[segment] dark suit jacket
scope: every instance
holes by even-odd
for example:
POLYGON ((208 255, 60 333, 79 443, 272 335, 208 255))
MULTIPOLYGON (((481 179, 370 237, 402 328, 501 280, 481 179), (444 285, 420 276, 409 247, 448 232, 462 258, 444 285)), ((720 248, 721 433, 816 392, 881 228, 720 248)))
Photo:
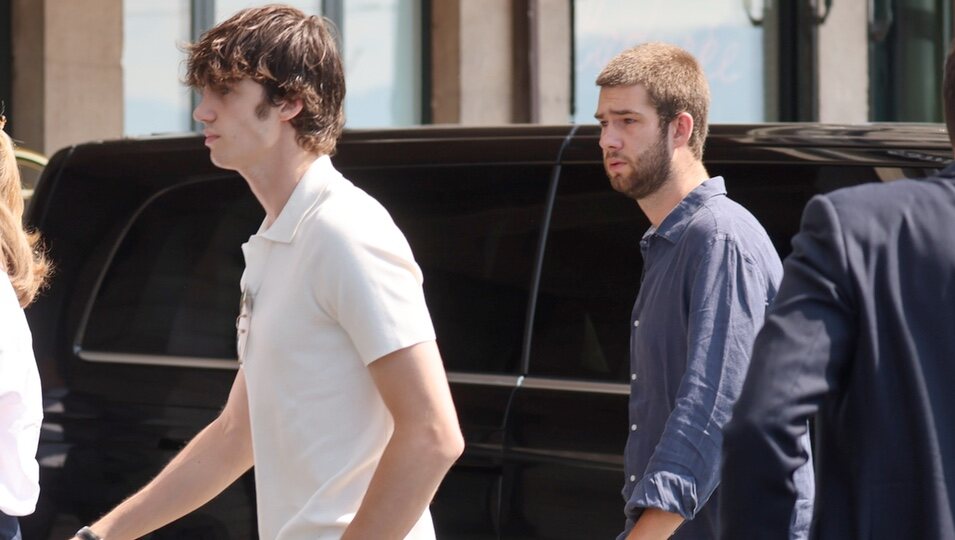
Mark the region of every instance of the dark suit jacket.
POLYGON ((955 177, 955 163, 933 179, 858 186, 815 197, 805 209, 800 233, 793 240, 794 253, 786 260, 780 290, 755 343, 751 367, 725 436, 721 508, 721 538, 738 540, 786 538, 795 496, 791 474, 806 458, 796 443, 808 417, 815 415, 816 493, 811 538, 827 539, 955 539, 955 177))

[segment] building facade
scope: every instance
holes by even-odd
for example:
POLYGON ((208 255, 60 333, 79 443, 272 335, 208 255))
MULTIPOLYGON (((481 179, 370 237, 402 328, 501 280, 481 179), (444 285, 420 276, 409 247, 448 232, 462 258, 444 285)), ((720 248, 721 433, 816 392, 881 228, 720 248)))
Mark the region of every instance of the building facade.
MULTIPOLYGON (((640 0, 289 0, 290 4, 331 19, 339 29, 348 85, 346 113, 348 127, 400 126, 437 123, 487 124, 591 122, 597 90, 592 81, 603 64, 623 48, 646 40, 674 41, 694 53, 702 62, 713 87, 712 122, 809 121, 852 123, 871 121, 941 121, 940 76, 953 28, 953 0, 640 0)), ((193 94, 181 84, 183 45, 240 8, 261 3, 241 0, 0 0, 0 92, 13 136, 26 146, 50 154, 65 146, 89 140, 192 130, 193 94)))

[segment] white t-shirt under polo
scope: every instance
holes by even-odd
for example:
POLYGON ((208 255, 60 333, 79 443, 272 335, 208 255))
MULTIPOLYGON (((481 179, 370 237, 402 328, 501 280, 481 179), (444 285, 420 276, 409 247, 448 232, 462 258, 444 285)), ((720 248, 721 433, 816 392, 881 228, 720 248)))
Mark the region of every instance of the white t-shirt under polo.
MULTIPOLYGON (((393 421, 369 374, 367 365, 388 353, 436 338, 424 298, 421 272, 402 233, 379 203, 342 177, 326 157, 321 157, 308 169, 273 225, 256 233, 242 246, 246 262, 241 287, 251 298, 251 314, 242 367, 247 383, 253 441, 260 538, 287 540, 339 538, 357 510, 393 430, 393 421)), ((424 512, 408 539, 435 539, 429 511, 424 512)))

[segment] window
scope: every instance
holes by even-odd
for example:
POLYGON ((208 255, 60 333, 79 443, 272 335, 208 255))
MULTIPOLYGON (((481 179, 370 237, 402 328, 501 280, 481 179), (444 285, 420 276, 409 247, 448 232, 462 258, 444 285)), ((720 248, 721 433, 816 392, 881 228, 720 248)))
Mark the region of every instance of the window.
POLYGON ((690 0, 678 2, 663 0, 574 0, 574 121, 580 123, 592 123, 599 90, 594 83, 602 67, 616 54, 639 43, 649 41, 665 41, 684 47, 700 61, 711 85, 710 122, 756 122, 765 120, 763 29, 752 25, 739 1, 690 0))
POLYGON ((952 3, 948 0, 873 0, 870 4, 869 55, 871 119, 876 121, 943 122, 941 87, 942 83, 942 69, 952 33, 952 3))
MULTIPOLYGON (((630 315, 639 287, 643 262, 638 242, 650 225, 634 202, 610 188, 600 164, 564 164, 547 241, 531 345, 530 374, 536 376, 628 382, 630 315)), ((781 258, 790 253, 792 236, 797 234, 803 207, 816 194, 863 183, 887 181, 907 177, 916 178, 937 172, 933 167, 902 168, 800 164, 746 164, 715 162, 706 164, 711 175, 725 177, 729 197, 747 208, 763 224, 781 258)))
POLYGON ((424 273, 424 290, 448 371, 495 373, 516 373, 519 367, 530 286, 551 166, 524 166, 508 164, 384 169, 343 169, 342 173, 381 202, 389 211, 407 238, 424 273))
MULTIPOLYGON (((248 8, 261 6, 267 3, 259 0, 214 0, 214 13, 215 25, 227 19, 240 10, 248 8)), ((284 0, 280 3, 297 8, 308 14, 322 14, 322 0, 284 0)))
POLYGON ((124 88, 124 134, 129 135, 141 135, 153 133, 183 133, 191 130, 191 97, 189 89, 180 82, 183 76, 183 56, 179 46, 190 41, 190 0, 157 1, 153 0, 124 0, 123 80, 124 88))
POLYGON ((624 382, 628 372, 629 316, 639 288, 642 262, 638 241, 650 224, 633 201, 611 189, 600 164, 587 165, 564 165, 548 234, 531 346, 530 373, 536 376, 567 377, 624 382))
MULTIPOLYGON (((347 90, 345 107, 347 127, 379 127, 412 125, 422 122, 422 23, 421 0, 404 1, 394 0, 292 0, 283 2, 310 14, 326 13, 337 25, 344 44, 342 48, 347 90)), ((125 106, 124 134, 139 135, 169 132, 187 132, 193 129, 191 115, 194 104, 191 91, 181 83, 185 69, 182 45, 196 40, 205 29, 228 18, 238 10, 263 4, 253 0, 217 0, 199 3, 188 0, 124 0, 124 49, 123 54, 125 106)))
POLYGON ((96 295, 81 343, 83 350, 101 352, 222 359, 236 359, 235 322, 239 306, 239 281, 244 265, 240 246, 256 231, 263 217, 263 212, 242 181, 234 177, 179 186, 154 198, 135 219, 121 241, 96 295))
POLYGON ((343 23, 344 49, 343 55, 347 86, 346 109, 346 125, 350 127, 403 126, 422 123, 422 14, 419 0, 350 0, 344 3, 343 23))

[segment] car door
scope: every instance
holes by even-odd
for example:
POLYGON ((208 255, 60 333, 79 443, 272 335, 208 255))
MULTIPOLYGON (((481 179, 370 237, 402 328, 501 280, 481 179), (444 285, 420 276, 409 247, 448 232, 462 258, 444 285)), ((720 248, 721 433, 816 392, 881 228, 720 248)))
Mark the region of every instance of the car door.
POLYGON ((553 539, 612 538, 623 529, 622 499, 622 452, 626 437, 628 387, 628 324, 630 310, 638 289, 641 264, 638 241, 648 222, 635 204, 610 188, 600 161, 599 149, 588 140, 575 140, 567 149, 555 195, 543 259, 526 375, 512 402, 505 453, 505 495, 502 510, 502 539, 553 539))
POLYGON ((382 203, 405 234, 424 274, 424 289, 467 448, 443 482, 431 506, 438 538, 450 540, 497 539, 499 535, 504 430, 508 407, 519 380, 530 288, 554 153, 545 161, 512 140, 509 148, 504 135, 453 134, 442 139, 405 139, 384 145, 371 141, 353 141, 343 146, 338 161, 343 174, 382 203), (365 159, 361 147, 375 147, 379 152, 376 160, 365 159))

